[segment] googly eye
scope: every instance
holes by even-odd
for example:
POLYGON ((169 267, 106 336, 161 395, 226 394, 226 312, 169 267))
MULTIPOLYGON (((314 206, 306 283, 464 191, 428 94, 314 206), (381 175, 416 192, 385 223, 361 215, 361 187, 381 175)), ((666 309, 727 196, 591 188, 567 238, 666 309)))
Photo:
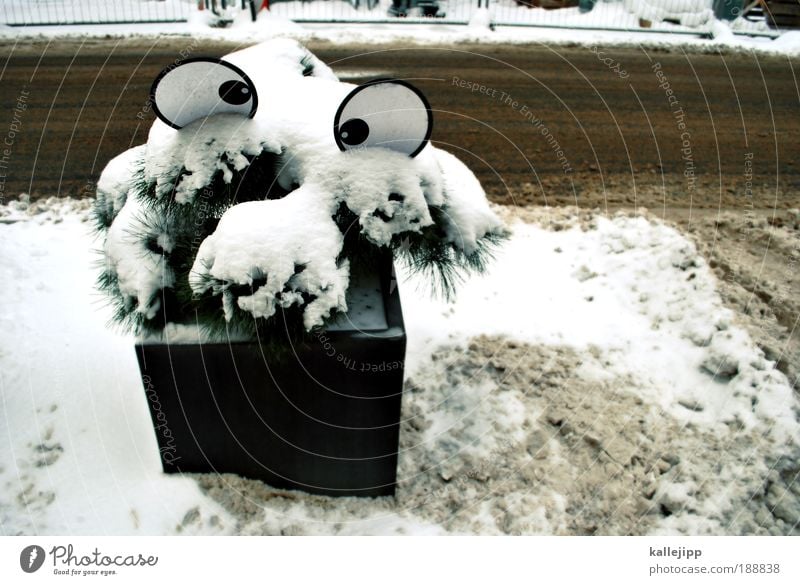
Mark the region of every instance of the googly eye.
POLYGON ((429 140, 433 123, 430 107, 425 97, 417 88, 402 80, 381 79, 371 81, 354 89, 341 103, 334 118, 334 137, 339 148, 344 151, 369 147, 382 147, 394 150, 414 157, 422 150, 429 140))
POLYGON ((173 128, 179 129, 198 119, 221 113, 234 113, 249 117, 254 117, 258 104, 257 93, 254 85, 250 79, 241 69, 220 59, 201 57, 184 60, 176 66, 167 67, 157 77, 152 86, 150 95, 154 110, 159 119, 173 128))

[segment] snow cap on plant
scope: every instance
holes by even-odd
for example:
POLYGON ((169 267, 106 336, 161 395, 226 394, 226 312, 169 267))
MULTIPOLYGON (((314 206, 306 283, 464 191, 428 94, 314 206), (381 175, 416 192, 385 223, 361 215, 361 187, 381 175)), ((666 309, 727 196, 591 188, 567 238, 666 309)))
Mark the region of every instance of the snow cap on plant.
POLYGON ((100 284, 115 304, 117 321, 135 331, 159 331, 169 322, 199 324, 211 329, 223 328, 252 334, 269 324, 279 311, 300 329, 310 331, 347 311, 346 295, 353 268, 369 268, 381 249, 389 248, 413 269, 430 273, 434 286, 449 296, 463 271, 483 271, 494 246, 505 237, 505 229, 490 208, 480 183, 458 158, 429 144, 433 119, 430 106, 420 91, 402 80, 375 80, 358 87, 340 82, 327 66, 295 42, 280 38, 220 58, 193 58, 166 69, 154 81, 151 97, 156 116, 146 144, 127 151, 109 162, 98 183, 95 213, 99 230, 104 234, 105 259, 100 284))

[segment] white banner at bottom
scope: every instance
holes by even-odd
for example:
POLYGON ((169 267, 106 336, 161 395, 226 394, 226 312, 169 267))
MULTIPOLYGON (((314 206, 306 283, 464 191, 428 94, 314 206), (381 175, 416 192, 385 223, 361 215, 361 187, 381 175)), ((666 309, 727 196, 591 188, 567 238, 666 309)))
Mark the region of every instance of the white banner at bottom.
POLYGON ((265 583, 377 584, 527 583, 595 581, 621 583, 800 583, 799 539, 791 537, 306 537, 19 537, 0 537, 0 583, 163 583, 212 582, 216 580, 232 583, 254 580, 265 583))

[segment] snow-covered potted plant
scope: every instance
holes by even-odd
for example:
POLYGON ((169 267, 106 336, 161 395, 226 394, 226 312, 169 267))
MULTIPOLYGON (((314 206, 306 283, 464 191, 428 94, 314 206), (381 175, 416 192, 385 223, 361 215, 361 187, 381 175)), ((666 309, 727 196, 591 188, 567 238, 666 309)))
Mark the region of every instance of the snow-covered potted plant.
POLYGON ((165 69, 154 82, 150 100, 157 115, 146 142, 109 161, 98 183, 95 211, 105 255, 99 285, 114 305, 116 322, 138 336, 136 348, 165 471, 232 472, 282 486, 329 494, 380 495, 394 492, 405 336, 392 260, 428 274, 435 289, 450 295, 462 271, 481 271, 506 232, 490 208, 478 180, 456 157, 429 144, 433 113, 421 92, 402 80, 377 80, 357 87, 339 81, 329 67, 292 40, 275 40, 230 54, 223 59, 194 58, 165 69))

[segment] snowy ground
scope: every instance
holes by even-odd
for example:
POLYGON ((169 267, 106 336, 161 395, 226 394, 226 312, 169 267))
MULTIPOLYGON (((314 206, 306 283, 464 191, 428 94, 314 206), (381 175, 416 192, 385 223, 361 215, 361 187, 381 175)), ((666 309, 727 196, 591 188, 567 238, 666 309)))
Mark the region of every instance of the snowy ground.
MULTIPOLYGON (((228 28, 209 27, 204 16, 192 12, 190 21, 173 23, 36 26, 0 26, 0 39, 22 42, 38 37, 48 38, 69 36, 111 38, 138 36, 147 37, 166 35, 252 43, 275 37, 291 37, 302 42, 321 41, 344 44, 433 44, 496 43, 624 46, 700 52, 753 52, 766 55, 800 56, 800 31, 788 31, 773 39, 777 31, 770 31, 764 23, 752 23, 741 18, 731 23, 713 20, 691 27, 658 22, 651 30, 638 27, 638 18, 620 3, 600 4, 591 12, 582 15, 575 9, 550 11, 517 7, 510 0, 491 9, 498 25, 493 31, 487 27, 488 17, 473 10, 457 12, 459 21, 471 22, 470 26, 438 23, 399 24, 395 22, 356 23, 338 22, 294 22, 287 17, 299 17, 289 12, 289 4, 277 4, 274 13, 262 13, 257 23, 253 23, 245 12, 228 28), (508 23, 525 23, 539 26, 503 26, 508 23)), ((304 18, 333 19, 329 2, 301 3, 304 18)), ((347 18, 365 17, 343 1, 337 10, 351 11, 347 18)), ((385 14, 377 8, 364 14, 385 14)))
POLYGON ((734 313, 723 305, 712 270, 687 237, 649 216, 621 215, 609 218, 559 209, 525 213, 502 209, 514 232, 487 277, 469 282, 453 306, 430 299, 412 279, 400 278, 409 345, 397 499, 336 499, 273 490, 258 482, 231 476, 166 476, 160 473, 156 446, 138 374, 132 339, 107 330, 108 314, 93 286, 96 261, 85 202, 51 200, 0 207, 0 275, 5 299, 0 317, 0 362, 2 401, 0 456, 0 532, 5 534, 420 533, 520 533, 601 534, 632 533, 797 534, 800 517, 800 404, 786 377, 765 358, 734 313))

